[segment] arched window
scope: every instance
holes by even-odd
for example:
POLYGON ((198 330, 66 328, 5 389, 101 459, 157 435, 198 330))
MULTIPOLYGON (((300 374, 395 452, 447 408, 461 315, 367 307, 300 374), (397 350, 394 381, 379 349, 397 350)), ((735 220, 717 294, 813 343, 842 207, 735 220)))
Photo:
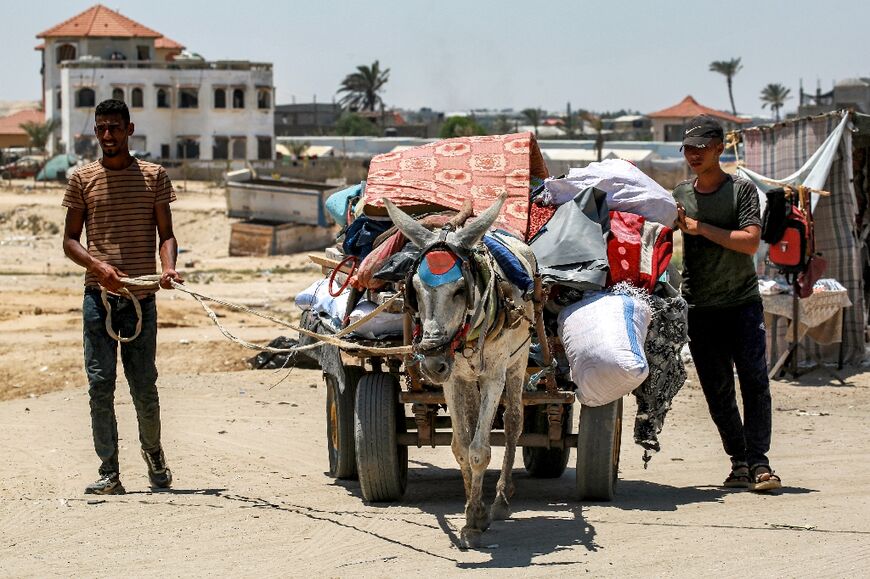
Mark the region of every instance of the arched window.
POLYGON ((245 108, 245 95, 244 90, 240 88, 233 89, 233 108, 237 109, 241 109, 245 108))
POLYGON ((161 88, 157 90, 157 108, 170 108, 169 99, 169 92, 165 89, 161 88))
POLYGON ((63 44, 57 47, 56 56, 56 63, 58 64, 64 61, 72 60, 76 60, 76 49, 74 45, 68 44, 63 44))
POLYGON ((123 89, 121 88, 114 88, 112 92, 112 99, 123 101, 125 100, 125 93, 123 89))
POLYGON ((76 107, 91 107, 95 106, 95 93, 93 89, 89 88, 80 88, 76 93, 76 107))
POLYGON ((214 92, 214 108, 218 109, 222 109, 226 108, 226 90, 222 88, 217 88, 214 92))
POLYGON ((62 108, 62 91, 57 89, 56 94, 56 106, 57 110, 62 108))
POLYGON ((135 108, 143 108, 143 92, 141 88, 136 87, 132 89, 131 94, 131 106, 135 108))
POLYGON ((259 109, 270 109, 270 91, 267 89, 259 89, 257 95, 257 104, 259 109))

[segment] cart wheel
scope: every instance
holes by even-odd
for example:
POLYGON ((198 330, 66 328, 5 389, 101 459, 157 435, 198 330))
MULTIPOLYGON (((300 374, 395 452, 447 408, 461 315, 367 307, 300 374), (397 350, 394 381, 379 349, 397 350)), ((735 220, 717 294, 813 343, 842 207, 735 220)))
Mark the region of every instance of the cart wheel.
POLYGON ((384 373, 367 373, 362 376, 357 387, 355 413, 355 441, 357 468, 363 497, 366 501, 377 502, 395 501, 402 497, 406 489, 408 465, 408 448, 397 444, 397 433, 405 431, 404 409, 398 402, 399 384, 395 375, 384 373))
POLYGON ((609 501, 613 499, 617 482, 619 460, 620 456, 623 402, 619 400, 597 407, 581 406, 577 450, 576 484, 579 500, 598 501, 609 501))
POLYGON ((356 388, 360 378, 364 373, 363 368, 356 366, 342 366, 343 375, 340 379, 333 374, 325 373, 324 378, 327 390, 326 406, 327 438, 327 445, 329 460, 329 474, 335 478, 344 479, 353 479, 357 477, 354 435, 354 409, 356 388))
MULTIPOLYGON (((530 476, 537 478, 558 478, 564 473, 569 459, 570 447, 560 448, 522 447, 524 466, 530 476)), ((539 434, 548 434, 548 419, 545 405, 525 406, 524 432, 539 434)), ((566 404, 562 427, 563 441, 571 431, 573 417, 573 404, 566 404)))

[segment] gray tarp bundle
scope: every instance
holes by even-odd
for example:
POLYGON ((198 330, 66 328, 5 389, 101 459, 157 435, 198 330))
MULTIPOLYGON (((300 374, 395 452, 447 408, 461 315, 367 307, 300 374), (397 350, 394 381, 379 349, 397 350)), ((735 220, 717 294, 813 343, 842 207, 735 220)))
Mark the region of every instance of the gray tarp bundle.
POLYGON ((538 262, 539 270, 545 283, 557 283, 583 290, 604 288, 606 282, 608 267, 606 235, 609 230, 609 214, 605 192, 594 188, 588 188, 577 194, 571 201, 560 206, 551 218, 530 243, 538 262))

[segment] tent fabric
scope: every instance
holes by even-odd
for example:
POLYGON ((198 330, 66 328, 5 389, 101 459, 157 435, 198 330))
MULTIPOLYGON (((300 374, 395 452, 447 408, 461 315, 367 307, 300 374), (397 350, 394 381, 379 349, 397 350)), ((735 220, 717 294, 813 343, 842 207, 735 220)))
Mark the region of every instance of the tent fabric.
MULTIPOLYGON (((864 356, 864 303, 860 246, 856 221, 858 209, 852 182, 852 134, 841 115, 837 114, 794 120, 768 127, 754 128, 743 132, 745 166, 749 171, 776 179, 792 178, 822 146, 830 135, 840 133, 840 138, 823 186, 816 187, 830 192, 830 197, 820 197, 814 211, 816 249, 829 263, 824 276, 834 278, 846 288, 853 307, 844 310, 843 333, 843 354, 845 363, 860 363, 864 356)), ((806 354, 832 362, 837 360, 838 350, 836 346, 821 346, 805 339, 801 349, 806 354)), ((763 264, 765 255, 758 254, 759 273, 775 273, 763 264)))
POLYGON ((507 200, 494 226, 522 239, 527 239, 529 219, 529 194, 530 180, 548 178, 547 168, 533 133, 518 133, 506 135, 463 137, 439 141, 397 152, 386 153, 373 158, 370 165, 364 199, 364 214, 374 217, 386 215, 383 200, 388 199, 410 214, 419 214, 442 208, 460 210, 466 199, 472 199, 474 214, 478 215, 492 204, 503 193, 507 193, 507 200))

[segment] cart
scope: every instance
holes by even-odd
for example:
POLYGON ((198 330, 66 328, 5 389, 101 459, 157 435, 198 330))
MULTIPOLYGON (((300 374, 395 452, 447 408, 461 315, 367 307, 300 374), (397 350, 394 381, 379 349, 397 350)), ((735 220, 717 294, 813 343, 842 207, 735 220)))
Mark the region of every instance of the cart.
MULTIPOLYGON (((441 388, 426 384, 413 365, 406 364, 404 355, 371 355, 366 349, 411 344, 411 319, 398 298, 394 300, 389 311, 404 313, 404 337, 393 341, 356 340, 360 350, 343 351, 332 345, 321 345, 319 353, 326 389, 327 446, 330 476, 340 479, 359 479, 364 500, 374 502, 398 501, 407 487, 408 447, 449 446, 452 440, 451 421, 441 388)), ((612 501, 616 489, 620 452, 623 405, 621 399, 600 407, 579 406, 579 418, 576 434, 574 430, 575 386, 565 376, 554 375, 542 380, 527 380, 522 399, 524 416, 523 432, 518 441, 526 471, 535 478, 558 478, 567 467, 571 447, 576 449, 576 495, 582 501, 612 501)), ((334 332, 310 310, 303 313, 302 326, 319 333, 334 332)), ((499 407, 491 434, 491 446, 505 446, 505 437, 502 420, 503 405, 499 407)), ((312 261, 322 266, 324 274, 343 276, 340 261, 311 255, 312 261)), ((537 335, 543 335, 542 287, 536 279, 537 335)), ((368 299, 382 304, 402 288, 384 292, 369 291, 368 299)), ((530 367, 526 376, 542 375, 541 367, 530 367)), ((558 337, 543 341, 559 348, 558 337)))

